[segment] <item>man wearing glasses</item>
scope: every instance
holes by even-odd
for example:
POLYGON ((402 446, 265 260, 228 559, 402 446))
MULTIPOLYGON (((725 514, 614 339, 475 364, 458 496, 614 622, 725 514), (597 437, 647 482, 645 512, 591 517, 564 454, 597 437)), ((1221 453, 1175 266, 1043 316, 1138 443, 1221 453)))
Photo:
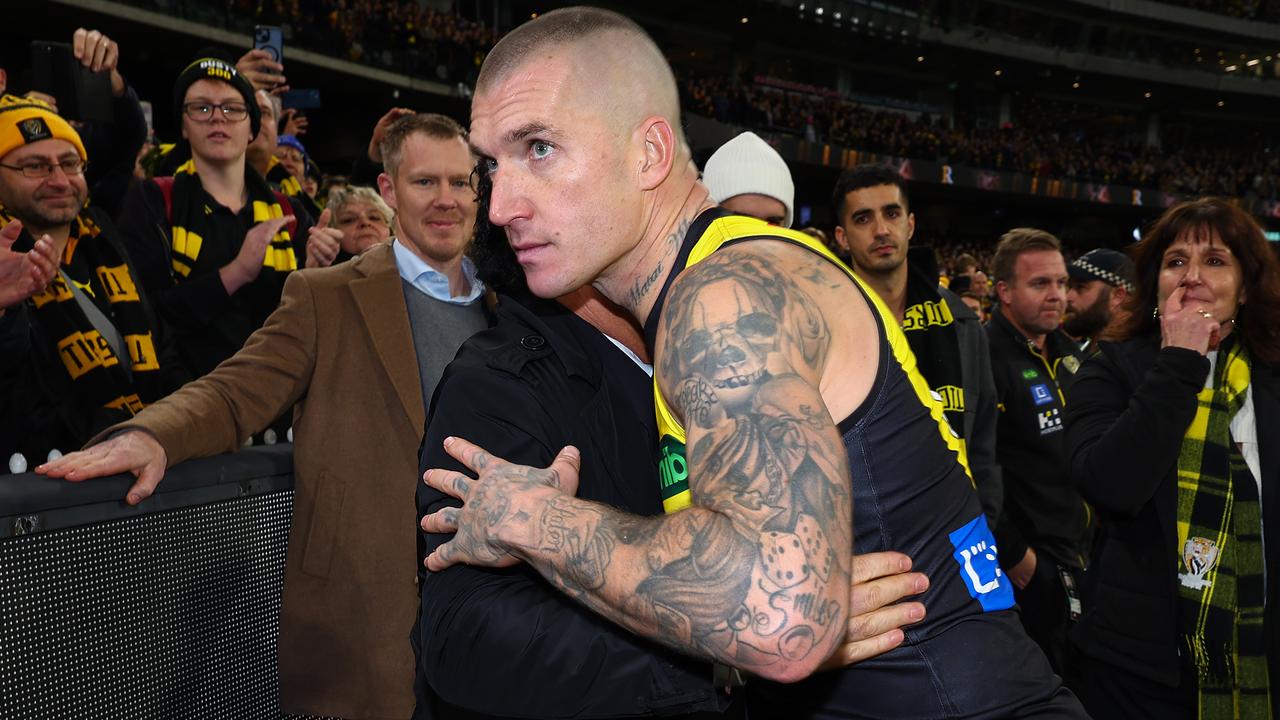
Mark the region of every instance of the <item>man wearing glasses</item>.
POLYGON ((170 176, 140 183, 128 193, 120 219, 120 228, 147 292, 173 331, 182 361, 194 377, 203 376, 235 353, 278 305, 287 274, 306 264, 306 245, 312 222, 304 210, 272 188, 246 164, 246 148, 260 130, 261 114, 249 82, 227 61, 205 57, 186 67, 175 85, 174 102, 183 138, 191 146, 191 158, 170 176))
POLYGON ((43 102, 6 95, 0 98, 0 463, 0 472, 21 472, 61 452, 75 450, 97 431, 127 419, 180 384, 185 375, 164 344, 134 271, 108 218, 98 209, 87 207, 86 152, 78 132, 43 102))

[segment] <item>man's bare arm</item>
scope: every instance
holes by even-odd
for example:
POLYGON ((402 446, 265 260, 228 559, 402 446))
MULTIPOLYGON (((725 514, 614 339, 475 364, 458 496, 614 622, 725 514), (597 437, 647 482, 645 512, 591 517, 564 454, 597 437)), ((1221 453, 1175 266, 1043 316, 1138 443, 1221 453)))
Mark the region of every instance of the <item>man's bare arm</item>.
POLYGON ((665 394, 688 423, 693 507, 666 517, 639 518, 569 496, 557 489, 572 465, 562 459, 545 471, 504 464, 475 447, 451 447, 449 451, 483 476, 478 483, 458 473, 429 473, 428 484, 466 499, 463 509, 446 509, 427 529, 460 532, 427 561, 434 570, 458 561, 496 565, 523 558, 588 607, 637 633, 691 654, 706 656, 775 680, 793 681, 811 674, 837 647, 845 632, 850 600, 851 492, 845 453, 816 385, 829 339, 825 321, 803 289, 781 272, 748 254, 725 249, 696 267, 673 286, 659 343, 658 373, 665 394))

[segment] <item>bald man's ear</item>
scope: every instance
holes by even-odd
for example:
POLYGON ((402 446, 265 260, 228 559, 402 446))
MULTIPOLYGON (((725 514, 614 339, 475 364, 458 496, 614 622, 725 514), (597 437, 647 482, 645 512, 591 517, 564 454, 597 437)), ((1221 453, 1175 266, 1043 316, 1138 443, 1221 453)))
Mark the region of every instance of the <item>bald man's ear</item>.
POLYGON ((651 190, 661 185, 670 174, 680 149, 680 143, 670 123, 664 118, 655 116, 646 120, 640 129, 644 146, 639 178, 642 190, 651 190))
POLYGON ((6 91, 7 87, 7 75, 6 71, 2 68, 0 68, 0 94, 2 94, 6 91))

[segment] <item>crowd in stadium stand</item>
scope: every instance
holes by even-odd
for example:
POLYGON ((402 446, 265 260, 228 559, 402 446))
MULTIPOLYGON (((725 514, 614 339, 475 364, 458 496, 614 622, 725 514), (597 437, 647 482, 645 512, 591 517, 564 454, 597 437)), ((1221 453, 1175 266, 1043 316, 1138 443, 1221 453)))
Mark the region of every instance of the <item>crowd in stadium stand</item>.
POLYGON ((1280 3, 1275 0, 1160 0, 1160 2, 1187 7, 1194 9, 1236 17, 1274 22, 1280 22, 1280 3))
POLYGON ((992 123, 981 126, 963 117, 871 108, 836 96, 784 91, 752 83, 733 83, 724 78, 686 78, 682 85, 684 110, 727 122, 878 153, 1036 175, 1149 188, 1185 194, 1210 194, 1275 199, 1280 154, 1259 153, 1256 144, 1181 146, 1175 154, 1149 145, 1135 133, 1092 135, 1065 122, 1054 109, 1039 101, 1036 110, 1001 128, 992 123))
MULTIPOLYGON (((685 110, 756 129, 793 134, 861 150, 1034 175, 1141 187, 1188 195, 1215 194, 1275 201, 1280 154, 1257 153, 1260 137, 1236 138, 1229 142, 1177 138, 1178 153, 1149 146, 1141 132, 1088 131, 1067 119, 1047 102, 1037 100, 1032 111, 1018 113, 1006 127, 943 114, 893 112, 870 107, 829 94, 786 92, 757 84, 689 73, 681 77, 685 110)), ((217 7, 228 23, 280 24, 289 43, 326 53, 344 47, 345 58, 452 84, 473 82, 482 58, 498 36, 494 29, 451 12, 443 12, 411 0, 235 0, 220 6, 208 0, 128 0, 184 8, 217 7)), ((1184 0, 1182 4, 1210 7, 1248 18, 1273 11, 1280 1, 1211 3, 1200 0, 1184 0)), ((1190 44, 1165 60, 1171 65, 1194 64, 1190 44)), ((1154 57, 1172 47, 1165 41, 1139 51, 1138 57, 1154 57)), ((1007 9, 1008 21, 1025 23, 1027 16, 1007 9)), ((1032 23, 1026 31, 1045 33, 1046 23, 1032 23)), ((983 24, 1000 24, 999 18, 984 17, 983 24)))
POLYGON ((273 0, 266 2, 243 0, 216 2, 212 0, 124 0, 138 6, 161 9, 166 13, 244 30, 256 24, 281 26, 286 43, 325 54, 339 53, 345 59, 451 84, 472 82, 484 54, 496 40, 496 32, 490 27, 470 20, 454 12, 441 11, 414 0, 273 0))

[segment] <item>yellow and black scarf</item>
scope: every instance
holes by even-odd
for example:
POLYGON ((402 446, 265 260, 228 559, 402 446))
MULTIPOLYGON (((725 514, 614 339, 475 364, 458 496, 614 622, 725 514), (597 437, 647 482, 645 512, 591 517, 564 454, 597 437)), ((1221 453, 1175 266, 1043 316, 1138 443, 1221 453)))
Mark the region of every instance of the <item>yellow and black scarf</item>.
POLYGON ((267 171, 265 177, 268 182, 289 197, 296 197, 304 193, 300 183, 275 155, 269 158, 267 171))
POLYGON ((279 159, 273 155, 269 160, 267 172, 265 178, 270 185, 278 190, 288 197, 297 200, 307 211, 313 221, 317 221, 322 210, 316 200, 305 193, 298 179, 292 175, 279 159))
POLYGON ((910 262, 909 268, 902 328, 922 374, 943 406, 948 423, 957 435, 963 437, 964 432, 963 415, 965 411, 965 398, 959 340, 954 317, 948 304, 939 292, 936 272, 927 272, 917 268, 919 263, 910 262))
POLYGON ((1199 392, 1196 416, 1184 436, 1177 464, 1178 490, 1177 522, 1179 589, 1178 609, 1184 660, 1191 662, 1198 686, 1198 717, 1208 720, 1271 717, 1267 659, 1263 623, 1265 593, 1261 509, 1256 482, 1230 435, 1230 423, 1243 404, 1250 381, 1250 362, 1242 343, 1223 343, 1211 387, 1199 392))
MULTIPOLYGON (((204 193, 193 161, 186 161, 174 174, 170 192, 171 254, 171 265, 175 278, 186 279, 198 264, 203 243, 213 230, 207 219, 211 212, 203 202, 204 193)), ((288 201, 279 197, 256 172, 246 169, 246 186, 252 208, 254 224, 287 215, 281 203, 288 201)), ((280 273, 288 273, 298 268, 293 240, 287 223, 271 240, 263 261, 264 268, 280 273)))
MULTIPOLYGON (((104 232, 86 209, 72 222, 69 239, 61 259, 59 273, 45 290, 27 300, 30 313, 55 342, 57 354, 83 407, 95 408, 95 417, 89 424, 98 429, 127 419, 163 395, 160 363, 151 315, 140 293, 140 286, 121 247, 104 232), (87 296, 114 325, 124 346, 119 355, 75 299, 77 290, 87 296)), ((12 218, 0 207, 0 227, 12 218)), ((23 245, 32 242, 24 229, 23 245)))

